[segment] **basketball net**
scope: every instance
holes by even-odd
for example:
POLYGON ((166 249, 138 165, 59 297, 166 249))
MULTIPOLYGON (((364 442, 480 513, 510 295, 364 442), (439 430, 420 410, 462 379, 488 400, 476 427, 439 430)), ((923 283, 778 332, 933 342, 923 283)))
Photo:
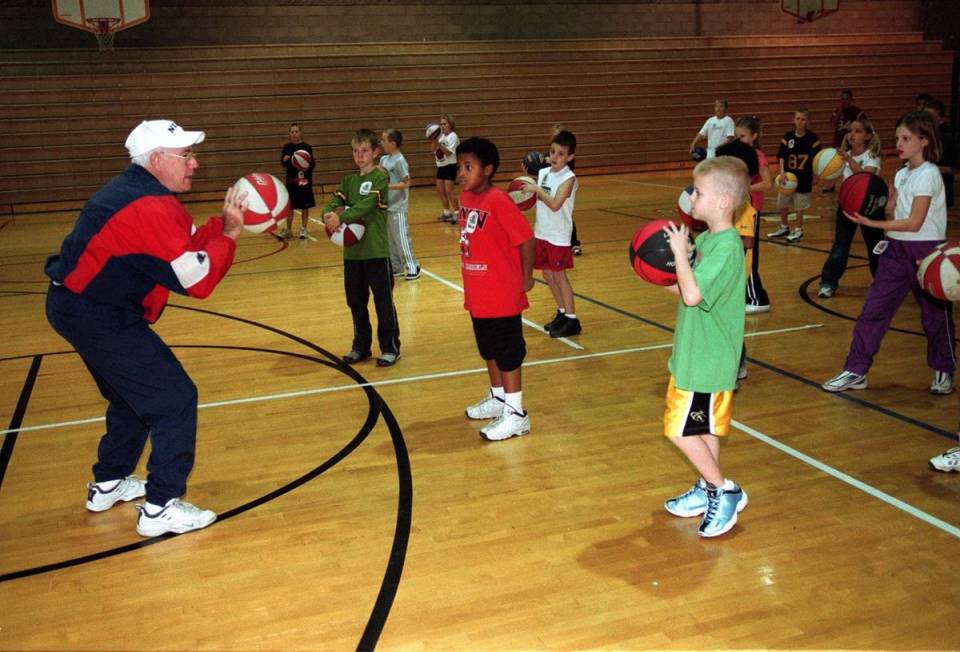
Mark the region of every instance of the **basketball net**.
POLYGON ((88 19, 87 22, 92 24, 97 29, 94 33, 97 39, 99 51, 114 51, 114 27, 119 24, 120 18, 105 17, 88 19))

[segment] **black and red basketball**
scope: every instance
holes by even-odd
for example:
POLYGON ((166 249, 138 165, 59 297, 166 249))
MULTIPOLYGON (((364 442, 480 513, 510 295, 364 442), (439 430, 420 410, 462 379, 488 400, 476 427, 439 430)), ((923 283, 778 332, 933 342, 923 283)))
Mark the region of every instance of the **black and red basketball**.
POLYGON ((841 209, 850 214, 857 213, 871 219, 884 219, 885 215, 884 211, 888 197, 888 188, 886 182, 878 175, 867 172, 861 172, 852 175, 842 182, 838 195, 838 201, 841 209))
POLYGON ((954 242, 945 242, 938 246, 921 261, 917 273, 917 278, 923 289, 938 299, 949 301, 960 301, 960 243, 954 242))
MULTIPOLYGON (((635 273, 643 279, 655 285, 668 286, 677 283, 675 258, 671 249, 668 234, 662 229, 671 222, 667 220, 655 220, 648 223, 636 232, 631 241, 629 248, 629 256, 631 265, 635 273)), ((690 260, 692 265, 695 254, 691 251, 690 260)))
POLYGON ((759 160, 756 151, 754 147, 738 140, 734 140, 729 143, 722 145, 716 149, 716 156, 731 156, 739 159, 744 162, 747 167, 749 177, 752 178, 758 174, 759 170, 759 160))

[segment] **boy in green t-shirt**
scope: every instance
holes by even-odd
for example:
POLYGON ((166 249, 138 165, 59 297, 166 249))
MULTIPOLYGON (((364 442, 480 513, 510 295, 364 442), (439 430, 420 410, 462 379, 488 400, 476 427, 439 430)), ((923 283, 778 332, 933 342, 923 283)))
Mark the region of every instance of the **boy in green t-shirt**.
POLYGON ((373 131, 362 129, 357 131, 352 140, 353 159, 359 171, 345 177, 324 210, 323 220, 328 233, 336 230, 340 224, 363 220, 365 227, 364 235, 355 245, 344 247, 344 285, 347 303, 352 313, 354 335, 351 350, 342 357, 345 362, 354 364, 371 357, 372 331, 368 308, 369 295, 372 290, 378 322, 377 334, 381 355, 377 360, 377 366, 392 366, 400 356, 399 326, 392 294, 393 280, 385 215, 388 197, 388 175, 376 165, 380 151, 378 136, 373 131), (335 211, 339 208, 344 209, 339 214, 335 211))
POLYGON ((693 173, 692 213, 694 217, 707 223, 709 229, 696 238, 697 257, 693 268, 688 261, 688 231, 686 226, 673 224, 665 229, 676 261, 677 284, 668 288, 680 296, 672 354, 668 364, 671 375, 666 400, 663 433, 678 446, 701 475, 690 491, 665 501, 665 508, 672 514, 684 517, 703 515, 699 528, 700 536, 713 537, 729 531, 736 523, 738 514, 747 504, 747 493, 722 474, 719 465, 719 437, 728 434, 740 354, 743 342, 745 298, 745 256, 739 234, 732 224, 735 211, 746 200, 750 184, 746 165, 740 160, 726 155, 699 162, 693 173))

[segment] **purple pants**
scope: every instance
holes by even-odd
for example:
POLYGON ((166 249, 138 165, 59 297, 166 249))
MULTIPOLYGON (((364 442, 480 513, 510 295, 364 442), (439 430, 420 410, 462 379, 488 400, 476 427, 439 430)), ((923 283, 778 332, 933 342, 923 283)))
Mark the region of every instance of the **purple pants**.
POLYGON ((955 330, 951 303, 936 299, 922 289, 916 277, 917 261, 922 259, 938 245, 940 241, 904 241, 890 238, 887 250, 880 256, 876 274, 868 290, 865 302, 854 329, 853 338, 844 369, 857 374, 866 374, 893 318, 907 294, 911 291, 920 306, 922 327, 927 339, 927 364, 933 370, 952 374, 956 366, 954 343, 955 330))

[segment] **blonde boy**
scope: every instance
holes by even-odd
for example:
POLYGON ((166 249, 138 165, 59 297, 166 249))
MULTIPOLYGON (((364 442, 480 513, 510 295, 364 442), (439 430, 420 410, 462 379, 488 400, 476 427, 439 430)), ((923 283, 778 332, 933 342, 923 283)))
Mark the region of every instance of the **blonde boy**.
POLYGON ((738 513, 747 505, 747 495, 738 485, 723 476, 719 464, 719 438, 728 434, 740 354, 743 343, 745 296, 745 257, 740 235, 733 225, 734 212, 745 202, 750 184, 745 163, 733 157, 721 156, 702 161, 694 170, 692 208, 694 217, 707 223, 709 229, 696 238, 697 257, 693 268, 688 261, 688 231, 686 226, 673 224, 666 229, 675 259, 678 284, 668 289, 680 295, 672 355, 668 364, 671 375, 666 400, 664 434, 679 447, 701 476, 689 491, 665 502, 666 511, 681 517, 703 516, 699 528, 700 536, 715 537, 729 531, 736 523, 738 513))

